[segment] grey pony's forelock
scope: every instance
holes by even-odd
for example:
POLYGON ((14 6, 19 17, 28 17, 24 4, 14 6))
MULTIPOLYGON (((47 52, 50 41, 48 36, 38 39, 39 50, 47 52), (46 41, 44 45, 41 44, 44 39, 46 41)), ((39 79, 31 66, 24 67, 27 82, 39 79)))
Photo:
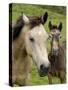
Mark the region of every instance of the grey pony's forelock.
MULTIPOLYGON (((12 33, 13 41, 18 37, 24 25, 25 24, 23 19, 21 15, 16 22, 17 23, 13 26, 15 27, 12 27, 12 33)), ((33 27, 37 26, 42 23, 43 25, 43 22, 41 18, 42 17, 32 17, 26 16, 29 18, 30 24, 30 28, 35 28, 33 27)))

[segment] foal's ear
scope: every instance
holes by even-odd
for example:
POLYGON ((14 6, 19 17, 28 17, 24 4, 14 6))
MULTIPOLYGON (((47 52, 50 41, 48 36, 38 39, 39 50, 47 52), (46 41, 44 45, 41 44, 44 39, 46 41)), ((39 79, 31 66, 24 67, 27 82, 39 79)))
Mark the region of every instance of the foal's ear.
POLYGON ((46 11, 45 13, 42 17, 42 21, 43 25, 47 20, 48 16, 48 13, 46 11))
POLYGON ((52 29, 52 25, 50 20, 49 22, 49 27, 50 31, 52 29))
POLYGON ((23 19, 24 23, 29 23, 29 19, 24 13, 23 15, 23 19))
POLYGON ((61 31, 62 29, 62 23, 61 21, 58 27, 58 30, 61 31))

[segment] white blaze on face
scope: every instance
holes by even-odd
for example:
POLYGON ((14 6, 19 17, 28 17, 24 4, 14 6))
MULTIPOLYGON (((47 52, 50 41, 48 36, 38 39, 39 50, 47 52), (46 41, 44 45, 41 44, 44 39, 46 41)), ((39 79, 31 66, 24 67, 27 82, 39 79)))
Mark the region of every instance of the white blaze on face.
POLYGON ((35 27, 31 30, 29 31, 28 36, 27 38, 26 36, 26 41, 27 47, 26 45, 28 53, 32 55, 33 59, 36 64, 39 70, 40 68, 41 63, 42 64, 46 67, 49 67, 49 63, 47 51, 46 46, 46 42, 48 38, 48 35, 44 28, 42 24, 40 24, 40 25, 35 27), (33 38, 35 40, 33 42, 29 40, 31 39, 29 38, 33 38))
POLYGON ((53 44, 53 48, 54 50, 58 50, 58 44, 54 39, 53 44))
MULTIPOLYGON (((55 39, 54 37, 53 44, 53 50, 58 50, 58 43, 55 39)), ((50 32, 55 35, 61 34, 60 33, 60 31, 55 29, 54 32, 50 32)))

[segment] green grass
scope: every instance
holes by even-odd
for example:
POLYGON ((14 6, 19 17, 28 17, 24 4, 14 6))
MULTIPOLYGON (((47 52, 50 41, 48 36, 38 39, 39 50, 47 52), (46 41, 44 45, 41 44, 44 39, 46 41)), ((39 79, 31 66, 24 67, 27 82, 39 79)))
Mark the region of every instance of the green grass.
MULTIPOLYGON (((48 83, 48 77, 47 76, 43 77, 40 77, 37 70, 35 64, 32 69, 30 80, 30 85, 47 85, 48 83)), ((54 85, 55 84, 59 84, 60 82, 58 78, 54 77, 53 80, 54 85)))
MULTIPOLYGON (((58 7, 55 7, 55 8, 51 6, 47 7, 49 6, 44 6, 44 7, 36 5, 32 5, 20 4, 13 4, 12 7, 12 21, 15 22, 17 18, 21 15, 21 12, 25 13, 25 15, 32 16, 36 16, 43 15, 46 10, 48 13, 48 19, 44 26, 46 31, 49 32, 48 24, 50 20, 51 21, 52 21, 53 24, 59 24, 59 22, 62 22, 63 24, 62 33, 61 31, 62 37, 61 41, 67 40, 66 39, 66 21, 65 8, 61 7, 60 6, 58 10, 58 7)), ((39 76, 35 65, 33 65, 30 79, 30 85, 43 85, 48 84, 48 80, 47 76, 43 77, 41 77, 39 76)), ((59 79, 55 77, 53 79, 53 83, 56 84, 60 83, 59 79)), ((10 7, 10 11, 11 13, 11 9, 10 7)), ((48 46, 49 48, 49 43, 48 46)))

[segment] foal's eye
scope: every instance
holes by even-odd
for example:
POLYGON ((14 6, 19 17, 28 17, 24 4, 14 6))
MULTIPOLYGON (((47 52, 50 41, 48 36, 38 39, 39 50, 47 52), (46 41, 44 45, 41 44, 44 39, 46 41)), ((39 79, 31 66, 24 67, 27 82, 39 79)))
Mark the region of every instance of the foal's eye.
POLYGON ((30 37, 29 40, 32 42, 34 42, 34 38, 30 37))
POLYGON ((59 33, 58 36, 58 38, 61 38, 62 37, 59 33))

